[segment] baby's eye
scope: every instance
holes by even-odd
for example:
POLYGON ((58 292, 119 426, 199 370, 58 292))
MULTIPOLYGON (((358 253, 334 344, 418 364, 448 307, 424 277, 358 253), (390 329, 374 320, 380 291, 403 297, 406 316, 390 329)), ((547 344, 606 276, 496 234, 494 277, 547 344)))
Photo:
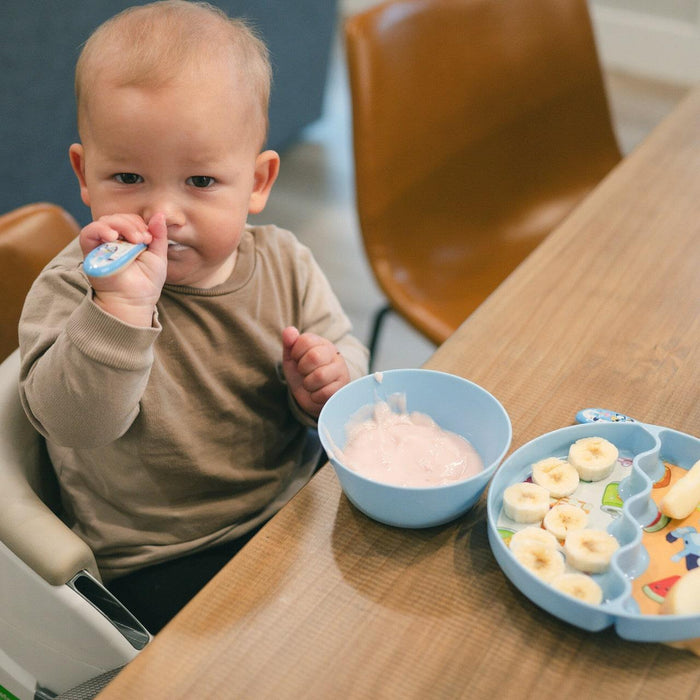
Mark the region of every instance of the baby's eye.
POLYGON ((139 174, 133 173, 118 173, 114 175, 114 179, 121 184, 130 185, 141 183, 143 180, 139 174))
POLYGON ((197 188, 206 188, 210 187, 215 183, 215 179, 210 176, 193 176, 187 179, 187 183, 197 188))

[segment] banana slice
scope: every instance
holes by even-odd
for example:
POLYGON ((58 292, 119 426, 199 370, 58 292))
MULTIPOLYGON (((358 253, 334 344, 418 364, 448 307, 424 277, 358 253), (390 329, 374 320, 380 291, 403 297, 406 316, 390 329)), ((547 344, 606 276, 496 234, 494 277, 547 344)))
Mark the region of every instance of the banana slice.
POLYGON ((567 534, 564 547, 567 563, 574 568, 585 573, 601 573, 607 570, 612 556, 619 547, 617 539, 605 531, 592 529, 580 529, 571 531, 567 534))
POLYGON ((700 459, 688 472, 672 485, 664 496, 659 505, 661 512, 670 518, 683 519, 689 516, 700 504, 700 459))
POLYGON ((551 457, 539 461, 533 464, 532 469, 532 478, 533 482, 547 489, 553 498, 561 498, 570 495, 575 491, 579 484, 579 474, 575 467, 568 462, 555 457, 551 457))
POLYGON ((582 508, 568 504, 556 504, 545 516, 543 522, 544 527, 556 538, 560 541, 566 540, 567 534, 572 531, 582 529, 586 527, 588 523, 588 515, 582 508))
MULTIPOLYGON (((660 610, 664 614, 700 614, 700 568, 695 568, 684 575, 674 584, 666 596, 660 610)), ((685 640, 667 643, 672 647, 689 650, 700 657, 700 638, 685 640)))
POLYGON ((563 556, 555 547, 550 544, 543 544, 539 542, 531 541, 522 543, 513 550, 513 555, 525 568, 529 570, 545 582, 550 582, 565 572, 565 562, 563 556))
POLYGON ((558 543, 556 537, 546 530, 535 526, 529 526, 518 531, 511 536, 509 547, 513 551, 523 544, 532 543, 545 545, 557 549, 558 543))
POLYGON ((549 492, 544 488, 533 483, 525 482, 520 482, 507 487, 503 494, 503 505, 506 516, 517 522, 528 523, 541 521, 549 509, 549 492))
POLYGON ((555 578, 551 583, 552 587, 561 592, 587 603, 598 605, 603 601, 603 592, 599 584, 586 574, 580 573, 565 573, 555 578))
POLYGON ((610 475, 614 467, 619 454, 617 449, 612 443, 601 437, 580 438, 570 446, 568 460, 578 471, 580 479, 587 481, 599 481, 610 475))

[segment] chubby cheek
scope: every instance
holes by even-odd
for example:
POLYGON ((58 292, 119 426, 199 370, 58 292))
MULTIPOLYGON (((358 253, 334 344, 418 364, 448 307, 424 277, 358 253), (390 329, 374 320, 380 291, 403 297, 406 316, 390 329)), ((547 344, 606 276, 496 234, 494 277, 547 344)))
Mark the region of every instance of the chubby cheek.
POLYGON ((199 252, 204 261, 216 264, 216 263, 226 259, 236 251, 239 246, 245 224, 245 221, 235 228, 231 227, 231 223, 230 219, 225 227, 222 221, 220 226, 210 227, 200 239, 199 252))
POLYGON ((89 206, 94 220, 101 217, 117 213, 140 213, 127 196, 115 197, 113 192, 111 192, 111 186, 104 185, 103 183, 98 182, 89 186, 89 206))
POLYGON ((197 226, 202 253, 208 257, 226 256, 236 250, 240 242, 247 220, 247 211, 239 206, 230 206, 223 209, 217 207, 216 212, 209 212, 209 215, 202 218, 201 225, 197 226))
POLYGON ((116 213, 131 213, 128 211, 124 211, 125 207, 118 208, 114 205, 110 206, 110 203, 102 200, 99 195, 91 194, 89 201, 85 203, 90 207, 90 210, 94 221, 101 217, 116 213))
POLYGON ((236 253, 242 237, 245 221, 240 222, 234 229, 231 216, 226 220, 209 220, 205 226, 203 221, 196 229, 197 234, 192 246, 180 252, 176 249, 169 251, 168 272, 168 281, 192 274, 207 277, 212 275, 219 280, 217 272, 221 268, 229 269, 232 257, 236 253))

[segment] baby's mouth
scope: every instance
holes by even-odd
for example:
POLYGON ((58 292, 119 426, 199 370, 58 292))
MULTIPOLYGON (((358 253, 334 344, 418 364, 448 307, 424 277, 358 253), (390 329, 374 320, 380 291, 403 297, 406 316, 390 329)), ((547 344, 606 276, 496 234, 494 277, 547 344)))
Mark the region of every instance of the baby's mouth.
POLYGON ((172 240, 168 240, 168 250, 171 251, 177 251, 184 250, 188 247, 185 245, 172 240))

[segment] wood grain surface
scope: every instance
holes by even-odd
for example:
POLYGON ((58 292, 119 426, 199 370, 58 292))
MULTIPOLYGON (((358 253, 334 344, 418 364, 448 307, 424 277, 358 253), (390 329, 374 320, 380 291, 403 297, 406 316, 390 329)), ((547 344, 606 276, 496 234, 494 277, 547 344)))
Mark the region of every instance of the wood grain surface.
MULTIPOLYGON (((533 604, 508 581, 493 558, 487 539, 484 498, 468 515, 446 526, 416 532, 378 525, 355 510, 341 492, 332 469, 326 466, 99 696, 103 698, 549 698, 700 699, 700 658, 664 645, 623 641, 612 629, 590 634, 556 619, 533 604)), ((582 407, 607 407, 643 420, 700 436, 700 89, 692 93, 505 282, 432 357, 425 366, 458 374, 484 386, 501 400, 513 420, 513 450, 537 435, 572 423, 582 407)))

